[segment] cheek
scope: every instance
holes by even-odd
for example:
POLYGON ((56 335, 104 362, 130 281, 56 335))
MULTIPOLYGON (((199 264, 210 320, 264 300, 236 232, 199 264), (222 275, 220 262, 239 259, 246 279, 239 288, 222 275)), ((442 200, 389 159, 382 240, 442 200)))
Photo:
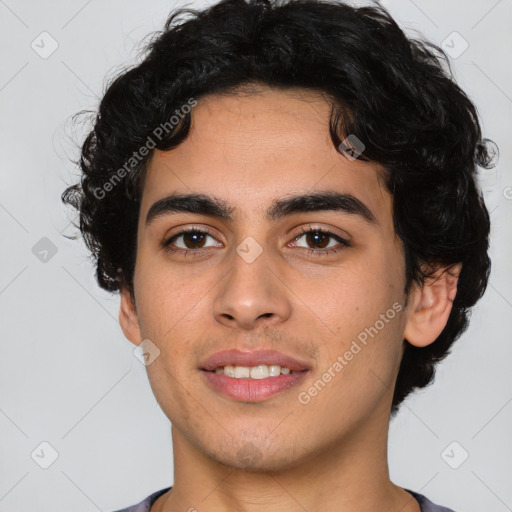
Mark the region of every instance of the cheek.
POLYGON ((185 279, 171 268, 163 269, 161 264, 153 264, 146 262, 141 258, 137 263, 135 275, 135 280, 137 303, 137 310, 141 326, 148 338, 152 339, 161 340, 173 325, 185 316, 193 314, 193 307, 200 299, 201 286, 198 279, 185 279))
POLYGON ((360 331, 372 325, 396 302, 403 304, 404 269, 398 256, 382 250, 377 250, 372 253, 368 252, 355 259, 351 265, 342 266, 325 276, 318 282, 323 282, 323 286, 311 283, 305 285, 302 290, 303 296, 310 300, 314 310, 319 312, 319 316, 330 327, 332 332, 342 334, 344 339, 350 334, 355 335, 360 331))
POLYGON ((351 393, 357 393, 357 386, 379 385, 378 378, 387 383, 392 381, 400 359, 404 324, 403 312, 404 306, 403 302, 404 270, 400 255, 390 249, 388 251, 382 250, 376 251, 358 259, 354 265, 339 268, 338 272, 333 273, 322 288, 311 286, 304 287, 303 292, 309 299, 310 309, 318 313, 317 325, 324 333, 322 367, 329 368, 341 357, 343 369, 334 373, 345 376, 346 380, 343 386, 349 385, 351 393), (323 326, 328 326, 329 330, 325 332, 323 326))

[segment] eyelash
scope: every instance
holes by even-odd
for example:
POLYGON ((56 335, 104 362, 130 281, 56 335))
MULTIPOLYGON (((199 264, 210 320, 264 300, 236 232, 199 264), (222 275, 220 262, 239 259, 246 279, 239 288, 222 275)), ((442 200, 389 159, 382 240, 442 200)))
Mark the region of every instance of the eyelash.
MULTIPOLYGON (((351 245, 347 240, 332 232, 324 230, 320 228, 315 228, 309 225, 309 229, 302 227, 299 235, 293 236, 293 241, 295 242, 303 236, 310 233, 318 233, 338 241, 342 248, 316 249, 301 248, 311 255, 318 256, 340 252, 351 245)), ((165 241, 163 245, 164 250, 170 253, 177 253, 182 252, 184 257, 191 253, 193 257, 201 255, 201 249, 189 249, 173 248, 171 243, 184 234, 193 233, 211 236, 213 238, 215 238, 209 230, 205 228, 200 229, 196 228, 184 228, 165 241)))

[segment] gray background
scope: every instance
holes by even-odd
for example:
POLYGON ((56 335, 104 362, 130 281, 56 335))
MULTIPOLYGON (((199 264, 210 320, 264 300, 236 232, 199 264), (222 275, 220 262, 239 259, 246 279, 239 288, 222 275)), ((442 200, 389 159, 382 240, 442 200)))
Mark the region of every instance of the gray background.
MULTIPOLYGON (((0 172, 0 231, 2 243, 0 274, 0 512, 68 512, 107 511, 134 503, 173 482, 172 452, 169 423, 152 395, 143 365, 133 354, 134 346, 124 338, 117 321, 119 299, 100 290, 94 279, 94 271, 82 242, 64 238, 76 232, 70 224, 73 214, 64 209, 59 197, 65 187, 76 179, 77 170, 70 161, 78 156, 76 141, 81 141, 88 125, 70 123, 70 117, 81 109, 94 109, 104 89, 105 77, 111 77, 123 64, 135 62, 140 41, 150 32, 160 29, 176 1, 92 0, 44 1, 0 0, 0 172), (44 54, 52 49, 55 40, 59 46, 50 56, 44 54)), ((390 427, 390 471, 394 483, 424 493, 434 501, 462 512, 504 512, 512 509, 512 380, 510 376, 512 311, 512 184, 511 161, 512 73, 510 64, 512 0, 463 1, 389 0, 384 2, 401 25, 420 32, 435 42, 449 47, 457 80, 478 105, 485 134, 500 145, 501 157, 497 170, 482 172, 482 185, 491 215, 493 272, 487 294, 475 309, 470 327, 438 370, 435 384, 410 398, 390 427)), ((189 5, 204 6, 214 2, 195 2, 189 5)))

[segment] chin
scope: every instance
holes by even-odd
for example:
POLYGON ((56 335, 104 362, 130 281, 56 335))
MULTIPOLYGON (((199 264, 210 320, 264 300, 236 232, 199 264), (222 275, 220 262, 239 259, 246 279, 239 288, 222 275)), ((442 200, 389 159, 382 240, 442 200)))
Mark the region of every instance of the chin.
POLYGON ((233 443, 228 447, 220 447, 215 450, 207 449, 207 455, 218 463, 230 468, 242 470, 250 472, 273 472, 286 470, 293 467, 299 463, 299 455, 290 446, 280 445, 275 441, 269 446, 268 442, 255 440, 248 441, 244 444, 239 442, 237 447, 233 443))

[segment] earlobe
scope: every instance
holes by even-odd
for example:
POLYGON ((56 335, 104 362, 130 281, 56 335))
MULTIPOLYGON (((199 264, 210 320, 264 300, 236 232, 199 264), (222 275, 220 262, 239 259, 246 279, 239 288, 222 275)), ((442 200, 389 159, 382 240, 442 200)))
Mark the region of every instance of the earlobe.
POLYGON ((461 263, 448 267, 441 267, 430 277, 426 279, 423 286, 416 285, 411 291, 410 298, 410 311, 403 337, 411 344, 417 347, 424 347, 434 342, 444 329, 448 320, 457 291, 458 278, 461 270, 461 263))
POLYGON ((121 328, 126 338, 134 344, 137 345, 141 344, 142 338, 138 318, 134 301, 128 289, 124 285, 121 289, 121 299, 119 315, 119 320, 121 328))

